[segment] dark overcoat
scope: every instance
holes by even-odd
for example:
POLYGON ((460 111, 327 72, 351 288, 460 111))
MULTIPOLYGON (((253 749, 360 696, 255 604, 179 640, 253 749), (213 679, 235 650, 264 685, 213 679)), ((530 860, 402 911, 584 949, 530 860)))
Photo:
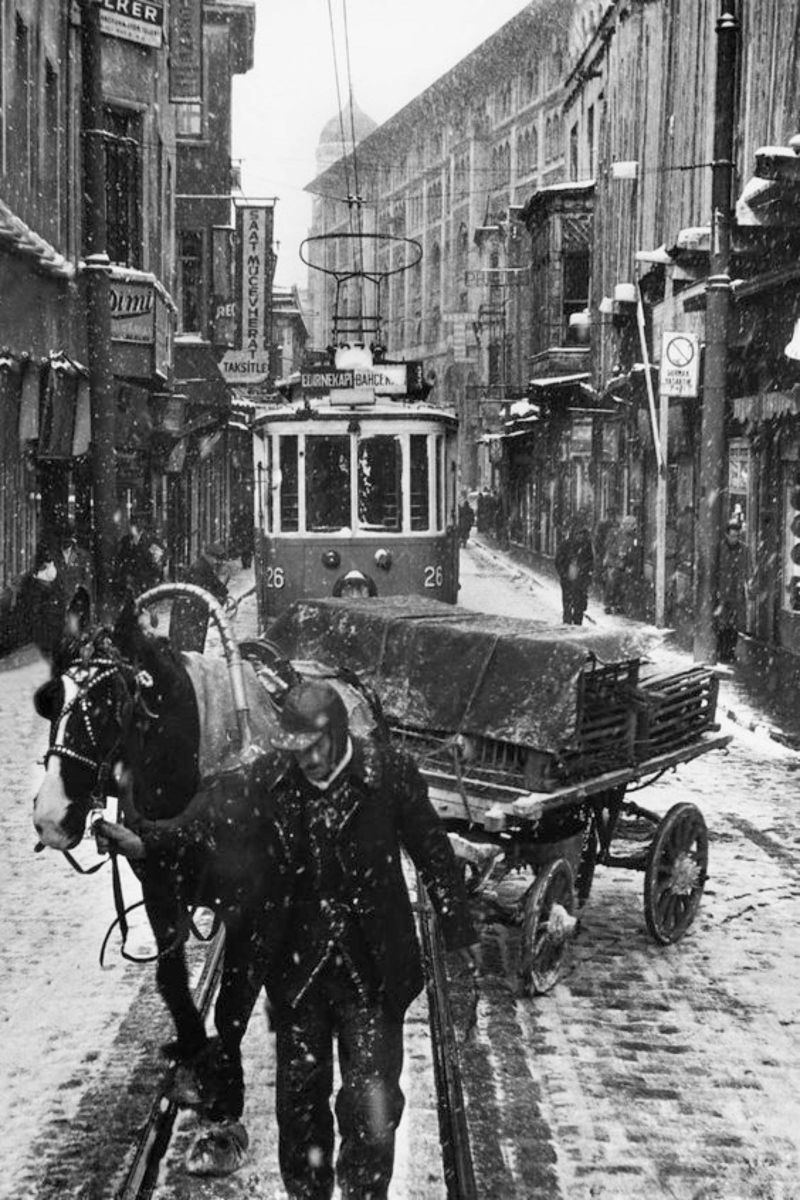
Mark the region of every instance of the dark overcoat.
POLYGON ((327 874, 327 884, 321 887, 307 828, 309 805, 320 798, 295 764, 283 775, 275 801, 289 859, 294 865, 294 893, 283 910, 285 925, 274 954, 267 989, 273 1004, 280 1008, 293 1002, 318 971, 332 919, 338 922, 339 942, 361 977, 400 1018, 425 982, 409 894, 403 873, 401 850, 405 850, 419 871, 440 921, 446 949, 462 948, 476 941, 461 871, 441 820, 427 797, 427 786, 411 757, 378 742, 354 740, 353 755, 336 802, 336 816, 327 823, 327 834, 337 868, 327 874))

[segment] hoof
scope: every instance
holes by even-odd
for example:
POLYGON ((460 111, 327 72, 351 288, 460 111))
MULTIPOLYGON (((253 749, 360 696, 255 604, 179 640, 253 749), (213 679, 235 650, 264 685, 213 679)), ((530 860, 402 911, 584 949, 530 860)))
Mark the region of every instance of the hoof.
POLYGON ((204 1127, 195 1137, 186 1154, 186 1169, 189 1174, 204 1176, 225 1176, 233 1173, 242 1165, 249 1140, 245 1127, 240 1122, 229 1121, 204 1127))

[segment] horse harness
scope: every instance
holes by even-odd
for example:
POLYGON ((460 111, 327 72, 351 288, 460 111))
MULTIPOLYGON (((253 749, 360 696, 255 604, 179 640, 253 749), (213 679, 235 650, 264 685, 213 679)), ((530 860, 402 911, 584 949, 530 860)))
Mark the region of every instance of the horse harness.
MULTIPOLYGON (((103 815, 108 784, 115 756, 138 710, 147 722, 158 715, 148 708, 141 690, 152 688, 155 681, 147 670, 135 668, 120 657, 99 657, 73 663, 62 675, 77 686, 77 694, 65 703, 53 724, 63 731, 72 712, 78 710, 96 756, 81 753, 61 741, 52 741, 43 758, 45 766, 50 757, 68 758, 95 771, 95 783, 89 795, 90 822, 103 815), (107 753, 102 757, 92 718, 90 696, 100 685, 116 677, 122 678, 128 696, 119 713, 118 734, 107 753)), ((107 945, 115 926, 119 926, 122 942, 122 956, 130 961, 140 963, 159 960, 172 951, 190 931, 200 940, 209 942, 216 932, 219 922, 216 914, 211 932, 206 937, 196 928, 192 909, 170 945, 150 958, 139 958, 129 954, 125 948, 128 932, 127 913, 145 902, 139 901, 127 908, 124 903, 116 849, 112 844, 108 851, 112 869, 112 890, 117 917, 107 931, 100 950, 100 962, 102 967, 107 945)), ((102 859, 91 868, 84 868, 66 849, 63 854, 75 871, 88 876, 102 868, 106 860, 102 859)))
MULTIPOLYGON (((61 733, 62 740, 53 740, 44 754, 44 766, 53 757, 74 761, 95 772, 95 781, 89 796, 89 811, 95 818, 102 815, 105 809, 105 799, 115 757, 129 728, 129 723, 137 706, 149 719, 154 717, 141 696, 141 688, 153 687, 152 677, 144 669, 134 673, 134 668, 123 660, 112 657, 98 657, 87 661, 74 662, 61 677, 70 680, 77 689, 77 694, 66 702, 52 726, 61 733), (105 755, 101 755, 92 715, 91 695, 104 683, 119 676, 124 683, 128 701, 122 705, 119 715, 118 735, 105 755), (93 755, 81 753, 63 741, 67 721, 73 712, 77 712, 82 719, 93 755), (130 671, 134 687, 132 693, 125 675, 130 671)), ((93 874, 103 865, 103 861, 90 868, 83 868, 68 851, 62 851, 70 864, 80 874, 93 874)))

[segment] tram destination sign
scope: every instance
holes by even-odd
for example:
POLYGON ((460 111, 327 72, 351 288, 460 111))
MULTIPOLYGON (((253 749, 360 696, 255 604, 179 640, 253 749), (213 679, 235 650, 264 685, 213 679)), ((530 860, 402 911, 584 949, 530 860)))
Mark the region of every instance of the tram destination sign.
POLYGON ((304 391, 321 395, 334 392, 363 393, 363 389, 372 389, 375 394, 392 395, 404 395, 409 393, 409 371, 417 365, 412 363, 378 365, 366 368, 344 369, 329 369, 317 368, 301 372, 301 385, 304 391))

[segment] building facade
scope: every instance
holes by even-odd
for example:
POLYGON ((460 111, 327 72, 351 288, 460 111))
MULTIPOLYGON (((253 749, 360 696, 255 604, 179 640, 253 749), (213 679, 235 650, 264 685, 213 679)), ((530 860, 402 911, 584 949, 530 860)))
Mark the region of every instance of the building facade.
MULTIPOLYGON (((535 188, 563 180, 565 166, 561 120, 563 60, 571 3, 566 0, 537 0, 387 122, 370 131, 362 125, 357 134, 355 156, 352 145, 307 186, 314 195, 311 236, 336 235, 327 247, 326 274, 310 271, 312 345, 319 350, 333 341, 332 316, 339 274, 339 313, 357 308, 381 317, 380 339, 391 356, 424 359, 437 401, 456 410, 459 417, 462 484, 469 489, 499 481, 485 435, 498 431, 503 403, 526 393, 531 336, 529 298, 522 281, 528 270, 521 229, 515 217, 535 188), (354 296, 352 284, 344 279, 356 253, 363 254, 381 279, 380 295, 354 296), (361 203, 353 201, 356 177, 361 203), (358 245, 358 232, 369 235, 358 245)), ((331 124, 347 131, 347 120, 331 124)))
POLYGON ((31 564, 37 539, 57 539, 69 524, 88 547, 93 532, 89 374, 90 347, 85 197, 87 155, 102 153, 109 320, 110 401, 114 409, 113 458, 117 529, 135 512, 169 540, 173 566, 186 560, 205 536, 228 539, 231 508, 229 437, 230 398, 212 358, 190 372, 176 354, 176 333, 216 350, 230 341, 231 253, 230 93, 232 76, 252 64, 254 2, 223 0, 134 6, 106 2, 99 10, 99 130, 86 134, 83 5, 64 0, 0 0, 0 380, 4 417, 0 434, 0 586, 10 586, 31 564), (189 241, 199 232, 202 251, 200 272, 188 279, 189 241))

